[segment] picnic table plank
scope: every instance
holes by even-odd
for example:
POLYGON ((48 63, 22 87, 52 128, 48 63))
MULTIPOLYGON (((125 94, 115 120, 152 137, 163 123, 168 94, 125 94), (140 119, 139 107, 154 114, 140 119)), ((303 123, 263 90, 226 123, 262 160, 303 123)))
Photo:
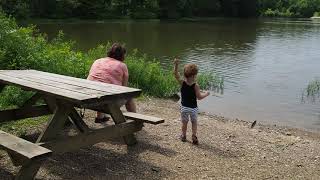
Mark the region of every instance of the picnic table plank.
POLYGON ((105 83, 97 82, 71 77, 38 71, 32 70, 0 70, 0 82, 7 84, 14 84, 29 89, 40 90, 41 92, 46 94, 57 95, 61 98, 65 98, 79 104, 83 103, 88 104, 97 102, 97 100, 101 99, 104 101, 112 101, 115 99, 127 99, 132 98, 138 96, 141 92, 141 90, 137 89, 114 85, 105 83))
POLYGON ((37 158, 39 158, 39 156, 49 154, 51 153, 51 151, 47 149, 40 146, 34 144, 21 138, 19 138, 15 136, 0 130, 0 146, 7 150, 12 151, 19 154, 25 158, 29 160, 37 158))
POLYGON ((54 95, 62 99, 65 99, 79 104, 80 103, 85 100, 90 99, 97 98, 94 96, 90 96, 85 94, 69 91, 63 90, 59 88, 45 85, 37 82, 20 79, 15 77, 11 77, 7 75, 4 75, 0 73, 0 82, 6 84, 19 86, 27 90, 36 90, 40 93, 52 95, 54 95))
POLYGON ((156 125, 162 123, 164 123, 164 119, 159 118, 151 116, 141 114, 130 112, 124 112, 123 114, 126 118, 138 121, 142 121, 143 122, 152 124, 156 125))
POLYGON ((15 179, 21 180, 28 179, 33 179, 36 174, 42 163, 46 158, 52 154, 52 151, 43 147, 40 146, 32 143, 23 139, 10 134, 0 130, 0 147, 1 147, 7 151, 12 161, 15 165, 22 165, 15 179))
POLYGON ((21 74, 27 76, 33 76, 40 77, 47 80, 59 82, 63 83, 80 87, 85 87, 83 88, 92 89, 108 93, 124 93, 126 92, 137 91, 138 89, 122 86, 112 84, 104 83, 93 81, 89 81, 86 79, 77 78, 73 77, 56 74, 39 71, 33 70, 11 70, 4 73, 13 75, 17 74, 21 74))
POLYGON ((93 89, 92 89, 85 87, 80 86, 76 84, 65 83, 63 80, 63 79, 60 78, 60 80, 53 80, 49 78, 46 78, 42 76, 31 75, 23 73, 23 74, 16 73, 15 76, 15 77, 23 79, 27 79, 33 81, 34 81, 50 86, 58 87, 62 89, 70 90, 71 91, 85 94, 90 95, 98 96, 99 97, 107 95, 112 95, 116 93, 120 93, 118 92, 120 91, 110 90, 114 92, 108 92, 100 91, 93 89))

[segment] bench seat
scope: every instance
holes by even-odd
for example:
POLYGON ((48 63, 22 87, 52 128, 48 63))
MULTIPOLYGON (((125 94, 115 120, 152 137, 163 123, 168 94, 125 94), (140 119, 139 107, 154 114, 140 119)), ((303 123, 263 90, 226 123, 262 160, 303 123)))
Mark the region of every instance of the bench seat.
POLYGON ((125 112, 123 113, 126 118, 129 119, 137 121, 142 121, 142 122, 156 125, 162 123, 164 123, 164 119, 159 118, 151 116, 149 116, 141 114, 130 112, 125 112))
POLYGON ((18 158, 20 159, 21 158, 25 161, 31 160, 35 160, 48 157, 52 152, 49 150, 45 148, 32 143, 21 138, 19 138, 15 136, 0 130, 0 148, 6 150, 9 154, 20 157, 18 158))

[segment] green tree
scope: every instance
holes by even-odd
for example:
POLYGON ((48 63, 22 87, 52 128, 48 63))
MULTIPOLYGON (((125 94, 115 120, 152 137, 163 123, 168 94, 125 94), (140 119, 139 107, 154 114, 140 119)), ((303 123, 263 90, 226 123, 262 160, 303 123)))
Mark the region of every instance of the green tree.
POLYGON ((5 13, 11 14, 18 18, 26 18, 30 16, 30 8, 28 3, 24 0, 0 0, 0 6, 5 13))

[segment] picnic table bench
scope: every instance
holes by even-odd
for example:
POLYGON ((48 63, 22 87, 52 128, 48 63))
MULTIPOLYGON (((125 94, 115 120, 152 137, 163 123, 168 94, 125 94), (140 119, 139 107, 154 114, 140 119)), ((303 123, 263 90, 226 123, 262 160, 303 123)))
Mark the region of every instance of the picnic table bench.
POLYGON ((44 160, 52 154, 68 152, 118 137, 122 137, 127 145, 132 145, 137 142, 133 133, 141 130, 144 123, 156 124, 163 123, 163 119, 145 115, 129 112, 122 112, 117 102, 123 100, 131 99, 140 95, 141 90, 137 89, 98 82, 34 70, 0 70, 0 93, 6 85, 18 86, 24 90, 36 92, 35 94, 20 107, 16 109, 4 110, 0 111, 0 123, 8 121, 16 120, 53 114, 37 139, 35 143, 30 142, 0 130, 0 148, 6 150, 10 157, 14 165, 22 165, 15 179, 33 179, 44 160), (99 129, 90 128, 79 114, 76 108, 84 108, 106 113, 111 115, 115 125, 109 125, 99 129), (58 136, 64 128, 66 121, 71 121, 79 132, 76 136, 58 136), (40 99, 44 100, 45 104, 41 105, 37 103, 40 99))

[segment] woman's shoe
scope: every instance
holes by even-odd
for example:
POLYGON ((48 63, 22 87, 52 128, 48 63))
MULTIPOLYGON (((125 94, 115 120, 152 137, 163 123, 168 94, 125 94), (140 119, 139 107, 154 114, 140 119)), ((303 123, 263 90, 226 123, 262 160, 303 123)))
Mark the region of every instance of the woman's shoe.
POLYGON ((102 123, 106 122, 111 118, 107 117, 102 117, 104 118, 95 118, 95 123, 102 123))

